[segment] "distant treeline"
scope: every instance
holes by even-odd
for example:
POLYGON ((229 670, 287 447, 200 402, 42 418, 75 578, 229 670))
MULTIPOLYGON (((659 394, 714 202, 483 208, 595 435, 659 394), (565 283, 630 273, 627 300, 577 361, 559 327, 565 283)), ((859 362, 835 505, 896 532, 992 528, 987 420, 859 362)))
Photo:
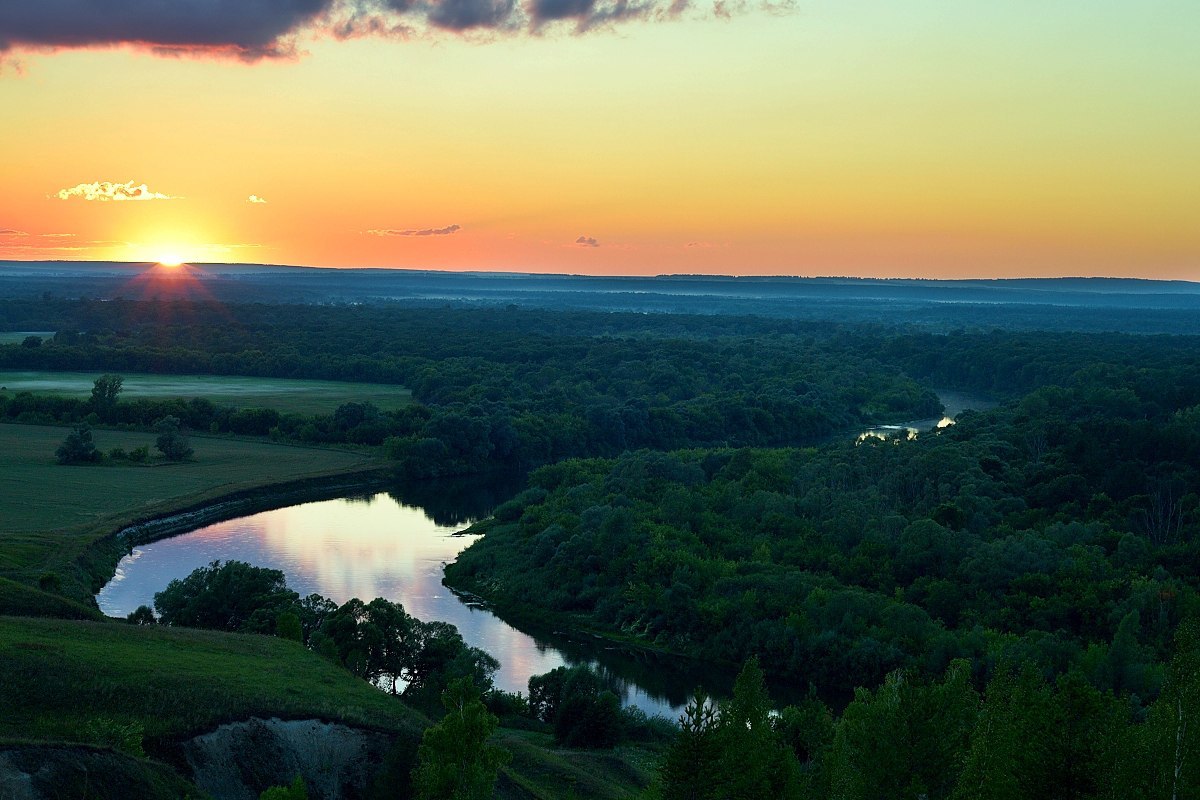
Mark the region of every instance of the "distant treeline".
POLYGON ((282 414, 272 409, 232 409, 203 400, 135 401, 104 411, 81 401, 20 396, 1 401, 0 414, 20 420, 69 422, 95 412, 100 423, 141 425, 170 413, 194 429, 288 438, 302 441, 383 446, 415 477, 462 474, 504 466, 522 468, 580 455, 615 455, 629 449, 732 445, 772 446, 816 442, 844 428, 877 420, 929 416, 941 407, 933 393, 864 352, 851 353, 827 332, 781 336, 730 335, 731 322, 699 320, 695 332, 676 319, 665 326, 633 316, 576 315, 511 311, 475 312, 326 307, 222 307, 194 304, 74 303, 80 321, 92 323, 85 334, 61 329, 48 341, 0 346, 0 368, 211 373, 396 382, 410 387, 417 402, 397 411, 382 411, 367 403, 346 403, 329 415, 282 414))
MULTIPOLYGON (((502 467, 524 468, 576 456, 614 456, 628 450, 724 446, 809 445, 860 423, 930 416, 938 408, 935 396, 915 382, 1013 396, 1043 386, 1091 380, 1129 387, 1162 409, 1178 408, 1200 388, 1200 348, 1194 338, 1004 332, 939 335, 916 331, 752 318, 526 311, 515 309, 456 310, 369 306, 240 306, 180 301, 70 301, 0 300, 0 324, 57 331, 45 340, 0 346, 0 368, 223 374, 401 383, 411 388, 416 403, 396 411, 382 411, 366 403, 347 403, 331 414, 312 416, 218 406, 203 399, 123 402, 99 423, 144 425, 169 413, 196 430, 272 436, 306 442, 385 446, 411 476, 464 474, 502 467)), ((72 422, 93 412, 78 401, 13 396, 0 401, 0 415, 32 421, 72 422)))

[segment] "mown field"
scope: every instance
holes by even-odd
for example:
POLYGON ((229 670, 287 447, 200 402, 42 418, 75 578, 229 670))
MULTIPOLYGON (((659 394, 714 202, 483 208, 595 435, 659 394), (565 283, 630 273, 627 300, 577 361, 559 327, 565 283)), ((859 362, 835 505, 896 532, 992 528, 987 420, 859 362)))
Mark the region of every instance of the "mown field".
MULTIPOLYGON (((58 570, 71 562, 92 542, 131 521, 174 510, 234 492, 272 484, 356 472, 384 466, 375 456, 345 451, 220 438, 192 437, 193 460, 179 464, 152 460, 142 465, 110 462, 101 465, 63 466, 56 463, 54 453, 69 429, 43 426, 0 425, 0 568, 0 576, 34 582, 43 572, 58 570)), ((97 430, 93 435, 99 449, 149 447, 153 453, 154 434, 97 430)))
MULTIPOLYGON (((163 399, 203 397, 217 404, 226 404, 241 408, 273 408, 283 413, 328 414, 345 402, 369 402, 385 410, 401 407, 411 402, 411 392, 403 386, 315 380, 203 375, 122 374, 123 380, 122 399, 163 399)), ((0 372, 0 390, 86 398, 100 372, 19 371, 4 370, 0 372)))

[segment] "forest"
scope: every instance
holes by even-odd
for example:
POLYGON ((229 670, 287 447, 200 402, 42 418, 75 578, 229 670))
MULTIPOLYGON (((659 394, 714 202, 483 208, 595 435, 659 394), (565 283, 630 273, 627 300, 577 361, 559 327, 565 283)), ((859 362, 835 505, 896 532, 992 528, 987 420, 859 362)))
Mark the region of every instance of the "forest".
MULTIPOLYGON (((428 477, 498 473, 528 477, 471 532, 484 535, 446 569, 446 584, 478 595, 512 621, 577 630, 618 644, 742 670, 731 698, 716 705, 701 688, 661 753, 645 797, 1017 798, 1188 797, 1200 792, 1200 739, 1187 722, 1200 712, 1195 621, 1200 608, 1200 349, 1194 337, 1105 332, 959 329, 758 317, 369 304, 312 306, 44 298, 0 300, 0 326, 49 332, 0 345, 0 369, 93 371, 98 385, 89 398, 0 391, 0 420, 147 432, 170 417, 187 433, 356 449, 382 456, 415 495, 428 477), (403 385, 413 401, 391 410, 352 400, 325 414, 238 407, 202 398, 124 399, 103 391, 122 371, 338 380, 403 385), (863 426, 933 416, 942 405, 932 387, 986 394, 998 407, 959 415, 956 424, 912 437, 858 438, 863 426)), ((523 701, 454 683, 453 676, 486 672, 487 656, 381 602, 342 606, 301 599, 275 584, 267 612, 218 622, 161 607, 171 625, 288 636, 364 679, 419 674, 420 658, 467 659, 436 686, 516 726, 554 728, 556 746, 610 746, 632 734, 656 741, 636 719, 619 719, 603 684, 573 672, 542 676, 523 701), (376 616, 408 633, 407 662, 374 653, 357 631, 376 616)), ((423 697, 420 707, 437 718, 435 698, 423 697)))

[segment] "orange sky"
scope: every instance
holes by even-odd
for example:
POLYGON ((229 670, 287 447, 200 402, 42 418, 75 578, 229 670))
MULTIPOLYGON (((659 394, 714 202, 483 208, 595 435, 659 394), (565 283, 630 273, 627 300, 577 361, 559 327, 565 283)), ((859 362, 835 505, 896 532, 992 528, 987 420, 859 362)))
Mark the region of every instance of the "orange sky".
POLYGON ((10 42, 0 80, 0 177, 0 258, 231 261, 322 265, 635 274, 680 272, 941 277, 1099 274, 1200 280, 1200 5, 1193 2, 1054 2, 959 3, 950 0, 798 2, 771 10, 746 4, 650 14, 581 33, 566 23, 467 31, 413 29, 406 38, 369 35, 343 41, 312 26, 294 31, 297 55, 246 62, 208 46, 165 57, 131 44, 52 47, 0 13, 0 45, 10 42), (141 191, 156 200, 85 199, 141 191))

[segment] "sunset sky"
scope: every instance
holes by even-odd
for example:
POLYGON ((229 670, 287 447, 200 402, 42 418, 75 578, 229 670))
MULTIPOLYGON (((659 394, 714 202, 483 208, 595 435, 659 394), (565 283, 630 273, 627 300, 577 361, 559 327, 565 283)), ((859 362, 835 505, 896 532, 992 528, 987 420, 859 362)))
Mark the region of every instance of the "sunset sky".
POLYGON ((0 5, 0 259, 170 260, 610 274, 695 273, 963 277, 1098 275, 1200 279, 1200 2, 1140 0, 771 0, 295 0, 7 0, 0 5))

